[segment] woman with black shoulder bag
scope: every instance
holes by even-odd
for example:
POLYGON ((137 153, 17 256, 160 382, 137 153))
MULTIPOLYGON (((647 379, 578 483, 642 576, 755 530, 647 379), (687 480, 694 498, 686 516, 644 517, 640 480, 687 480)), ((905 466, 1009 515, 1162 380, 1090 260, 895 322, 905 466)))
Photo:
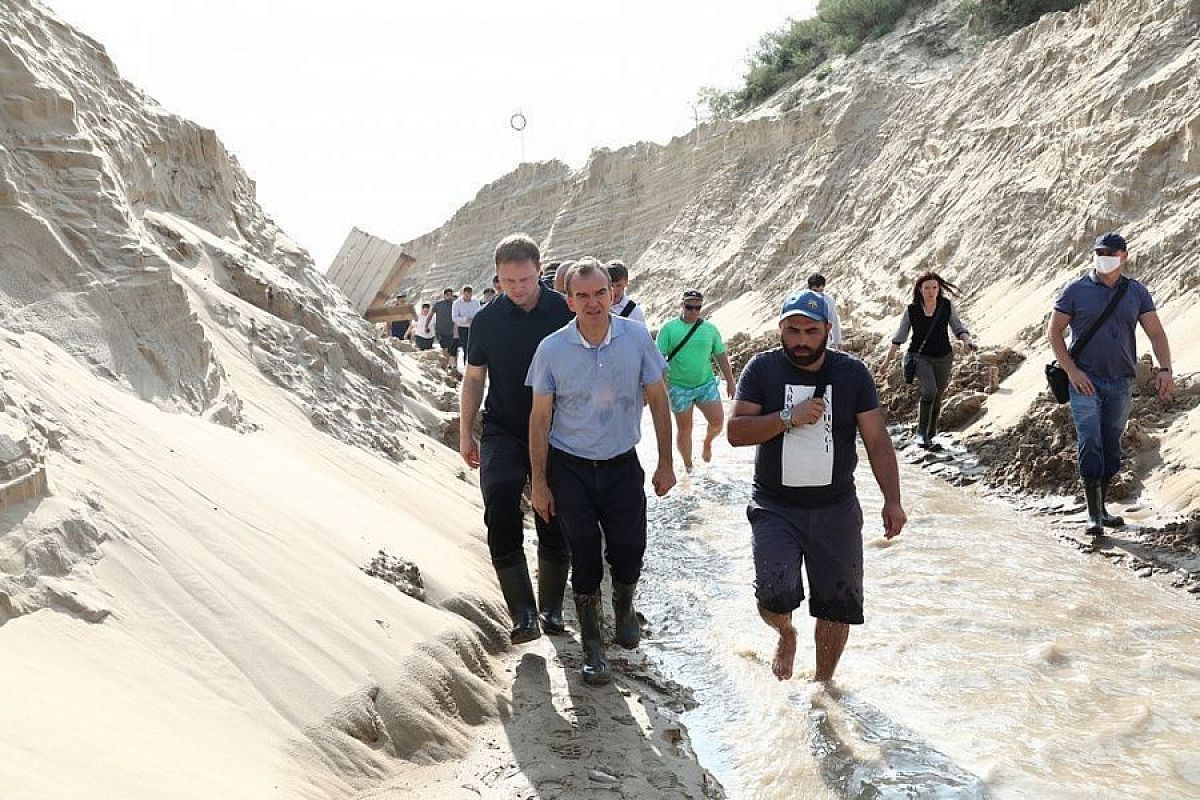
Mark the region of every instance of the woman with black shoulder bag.
POLYGON ((930 270, 922 274, 915 281, 911 303, 906 309, 878 374, 881 380, 885 377, 901 346, 912 333, 912 342, 903 359, 905 383, 910 383, 916 377, 921 391, 917 435, 919 446, 929 450, 940 450, 941 446, 933 441, 944 395, 950 381, 953 359, 950 331, 969 351, 978 349, 969 332, 960 319, 949 297, 958 295, 957 287, 930 270))

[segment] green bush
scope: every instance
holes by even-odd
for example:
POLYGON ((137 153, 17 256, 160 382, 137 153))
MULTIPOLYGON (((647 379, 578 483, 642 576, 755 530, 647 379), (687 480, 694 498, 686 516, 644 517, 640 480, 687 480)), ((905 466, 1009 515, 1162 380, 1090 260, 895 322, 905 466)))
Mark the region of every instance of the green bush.
POLYGON ((992 36, 1005 35, 1033 23, 1046 13, 1070 10, 1082 4, 1086 0, 967 0, 960 6, 960 12, 967 20, 972 29, 992 36))
POLYGON ((889 33, 903 14, 911 7, 924 4, 930 0, 820 0, 815 18, 790 22, 786 27, 763 36, 747 62, 748 68, 742 89, 726 92, 709 89, 702 90, 699 98, 713 116, 728 116, 745 111, 768 98, 781 88, 808 74, 838 53, 853 53, 866 41, 889 33))
MULTIPOLYGON (((728 92, 710 87, 700 90, 698 101, 715 117, 729 117, 746 111, 769 98, 780 89, 811 73, 835 55, 854 53, 867 41, 881 37, 891 31, 903 15, 911 9, 928 4, 932 0, 819 0, 815 17, 791 22, 782 29, 764 35, 747 60, 747 70, 742 88, 728 92)), ((963 0, 959 9, 960 15, 972 29, 992 35, 1002 35, 1034 22, 1045 13, 1072 9, 1087 0, 963 0)), ((825 67, 823 76, 830 74, 825 67)))
POLYGON ((853 52, 867 40, 881 37, 892 30, 897 22, 912 4, 909 0, 822 0, 818 6, 818 15, 840 39, 840 52, 853 52))

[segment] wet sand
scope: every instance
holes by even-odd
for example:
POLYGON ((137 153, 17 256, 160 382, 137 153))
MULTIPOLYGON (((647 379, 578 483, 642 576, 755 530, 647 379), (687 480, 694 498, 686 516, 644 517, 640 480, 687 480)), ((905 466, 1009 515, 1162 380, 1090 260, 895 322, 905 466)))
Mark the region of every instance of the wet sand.
POLYGON ((614 682, 602 687, 584 686, 579 675, 581 656, 572 609, 567 609, 570 636, 548 637, 514 648, 507 656, 500 684, 510 686, 499 718, 484 721, 475 729, 471 751, 451 762, 413 767, 379 787, 355 796, 361 800, 393 800, 416 797, 455 800, 480 797, 499 800, 605 798, 692 800, 714 800, 727 796, 717 780, 698 763, 680 716, 695 704, 690 691, 662 677, 656 665, 641 652, 609 647, 607 651, 614 673, 614 682))

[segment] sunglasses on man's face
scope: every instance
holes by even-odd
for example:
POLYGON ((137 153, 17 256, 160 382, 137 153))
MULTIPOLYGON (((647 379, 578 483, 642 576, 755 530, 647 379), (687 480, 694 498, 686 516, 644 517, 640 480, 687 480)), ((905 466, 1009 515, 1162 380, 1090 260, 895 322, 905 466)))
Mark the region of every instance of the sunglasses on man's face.
POLYGON ((702 309, 701 305, 684 304, 684 309, 688 311, 698 311, 702 309))
POLYGON ((1102 249, 1098 249, 1094 251, 1096 255, 1101 256, 1115 256, 1117 253, 1117 251, 1102 249))

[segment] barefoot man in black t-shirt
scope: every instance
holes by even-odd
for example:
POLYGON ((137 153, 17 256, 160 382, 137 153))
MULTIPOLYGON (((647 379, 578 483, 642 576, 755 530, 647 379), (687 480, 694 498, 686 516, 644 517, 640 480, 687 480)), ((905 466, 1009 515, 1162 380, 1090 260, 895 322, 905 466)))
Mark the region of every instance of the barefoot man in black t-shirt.
POLYGON ((816 618, 814 681, 831 681, 848 637, 849 625, 863 623, 863 575, 862 512, 855 492, 854 473, 857 462, 855 432, 861 435, 876 480, 885 499, 882 511, 884 534, 889 539, 899 534, 907 519, 900 500, 898 467, 871 375, 860 360, 827 348, 830 327, 825 299, 810 290, 788 297, 779 316, 780 348, 758 354, 747 365, 739 382, 726 436, 733 446, 758 445, 752 499, 747 511, 752 530, 759 616, 780 634, 771 670, 780 681, 792 678, 797 642, 791 615, 805 598, 801 566, 809 578, 809 613, 816 618))

